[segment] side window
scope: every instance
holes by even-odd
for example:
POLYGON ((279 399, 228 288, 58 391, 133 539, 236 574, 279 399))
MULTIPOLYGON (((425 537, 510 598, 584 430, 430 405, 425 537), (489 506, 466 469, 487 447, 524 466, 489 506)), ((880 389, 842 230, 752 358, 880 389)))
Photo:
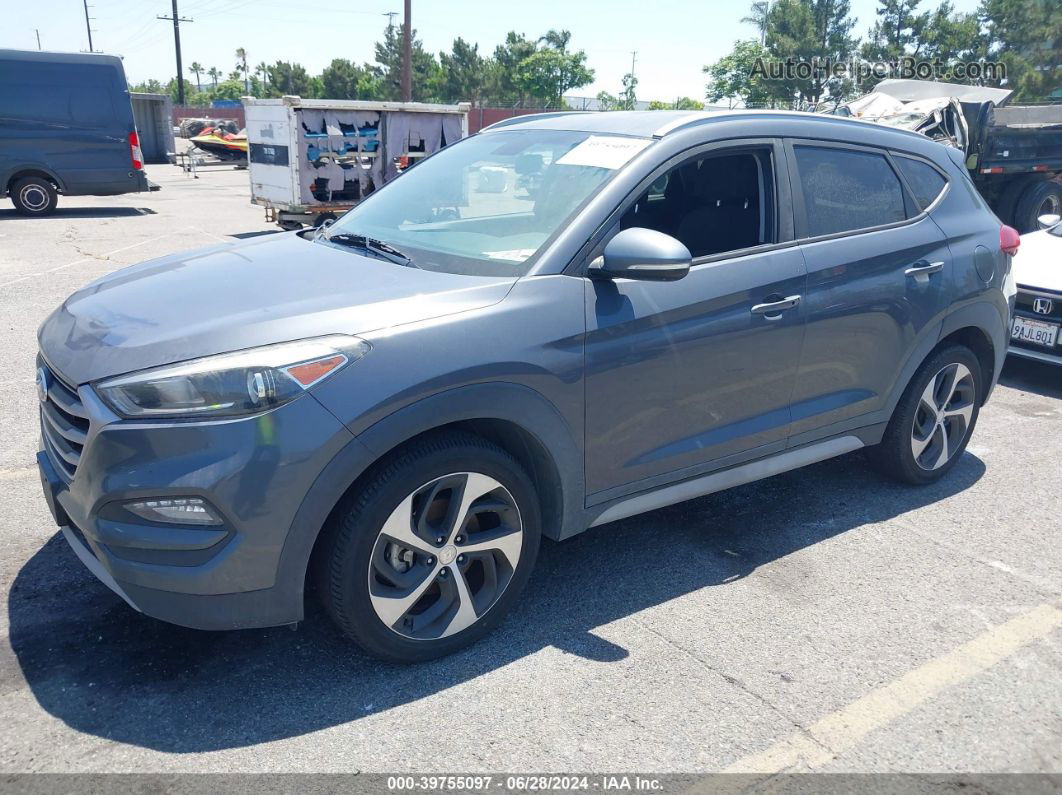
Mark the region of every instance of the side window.
POLYGON ((621 228, 642 227, 664 232, 682 241, 696 258, 775 242, 775 214, 774 181, 770 148, 748 148, 697 157, 684 162, 658 177, 621 219, 621 228))
POLYGON ((904 197, 899 179, 883 155, 830 147, 794 146, 807 218, 807 235, 811 237, 878 226, 906 219, 904 197))
POLYGON ((907 182, 920 208, 924 209, 931 204, 943 190, 946 184, 945 178, 935 169, 924 162, 900 155, 895 155, 895 161, 907 182))

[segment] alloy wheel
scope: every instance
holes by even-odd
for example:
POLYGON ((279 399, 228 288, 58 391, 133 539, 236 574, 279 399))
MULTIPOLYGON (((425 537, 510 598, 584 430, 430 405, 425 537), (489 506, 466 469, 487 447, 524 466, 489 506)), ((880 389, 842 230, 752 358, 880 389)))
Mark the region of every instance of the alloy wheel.
POLYGON ((915 461, 921 469, 931 471, 942 468, 962 446, 972 423, 976 393, 976 385, 972 374, 966 366, 960 363, 952 363, 942 368, 930 379, 921 396, 915 414, 911 436, 911 448, 915 461))
POLYGON ((444 638, 465 630, 485 615, 507 589, 519 562, 523 541, 523 528, 518 507, 511 493, 498 481, 481 473, 464 472, 445 475, 419 487, 401 501, 382 526, 371 553, 368 576, 370 602, 378 618, 395 633, 411 639, 426 640, 444 638))

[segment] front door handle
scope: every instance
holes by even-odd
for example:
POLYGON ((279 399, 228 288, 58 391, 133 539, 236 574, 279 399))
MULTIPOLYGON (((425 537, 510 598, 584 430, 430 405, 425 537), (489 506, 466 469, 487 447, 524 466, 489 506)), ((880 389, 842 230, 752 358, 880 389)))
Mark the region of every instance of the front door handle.
POLYGON ((780 318, 783 311, 794 308, 798 305, 801 299, 801 295, 794 295, 775 301, 753 305, 751 309, 751 313, 764 315, 769 320, 776 320, 780 318))
POLYGON ((922 275, 926 275, 938 272, 942 270, 944 266, 944 261, 927 262, 923 259, 905 270, 905 275, 909 277, 914 277, 922 275))

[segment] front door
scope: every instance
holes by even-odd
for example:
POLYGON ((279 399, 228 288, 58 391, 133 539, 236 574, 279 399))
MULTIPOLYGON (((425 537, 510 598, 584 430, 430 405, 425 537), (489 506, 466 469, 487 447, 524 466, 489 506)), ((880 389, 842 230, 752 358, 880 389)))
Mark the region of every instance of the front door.
POLYGON ((784 448, 790 424, 789 403, 801 351, 804 321, 801 301, 807 275, 801 253, 791 241, 791 223, 779 216, 779 207, 789 207, 776 179, 781 148, 770 141, 738 147, 716 147, 678 162, 650 177, 636 201, 625 208, 614 228, 649 227, 675 236, 689 248, 695 260, 688 276, 676 282, 586 280, 586 471, 589 502, 598 502, 784 448))

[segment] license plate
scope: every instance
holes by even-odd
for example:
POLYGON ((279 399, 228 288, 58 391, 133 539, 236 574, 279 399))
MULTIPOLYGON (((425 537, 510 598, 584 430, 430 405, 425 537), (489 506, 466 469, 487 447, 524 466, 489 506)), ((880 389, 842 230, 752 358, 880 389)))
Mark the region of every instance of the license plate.
POLYGON ((1012 339, 1028 342, 1047 347, 1051 347, 1055 345, 1060 325, 1014 316, 1012 330, 1012 339))

